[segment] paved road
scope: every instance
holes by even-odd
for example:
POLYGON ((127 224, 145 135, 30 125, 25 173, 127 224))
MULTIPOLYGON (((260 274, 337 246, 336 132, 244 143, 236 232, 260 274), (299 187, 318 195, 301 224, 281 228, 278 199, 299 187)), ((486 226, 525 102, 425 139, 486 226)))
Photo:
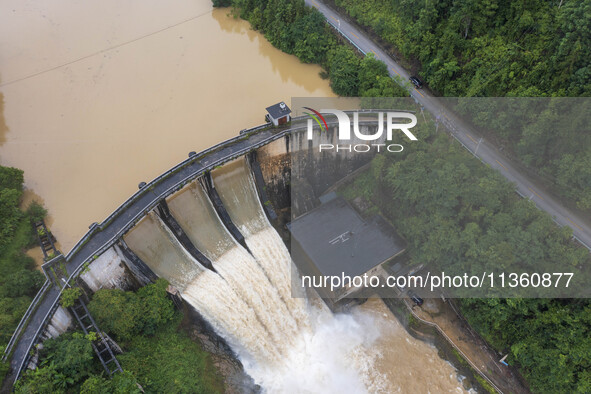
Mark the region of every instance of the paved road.
MULTIPOLYGON (((420 90, 412 89, 411 96, 427 110, 435 116, 440 118, 452 131, 452 135, 458 140, 470 151, 483 161, 501 172, 507 179, 515 184, 518 192, 523 196, 530 199, 541 209, 550 214, 558 225, 572 228, 574 236, 585 246, 591 250, 591 225, 579 217, 551 195, 537 187, 533 180, 516 169, 503 154, 498 151, 493 145, 483 139, 480 144, 475 135, 464 122, 447 110, 441 101, 425 89, 420 90)), ((361 31, 349 22, 341 15, 318 0, 305 0, 306 4, 319 10, 334 27, 360 50, 364 53, 373 53, 379 59, 385 62, 391 75, 402 77, 403 81, 408 81, 409 73, 397 63, 384 51, 361 31)))

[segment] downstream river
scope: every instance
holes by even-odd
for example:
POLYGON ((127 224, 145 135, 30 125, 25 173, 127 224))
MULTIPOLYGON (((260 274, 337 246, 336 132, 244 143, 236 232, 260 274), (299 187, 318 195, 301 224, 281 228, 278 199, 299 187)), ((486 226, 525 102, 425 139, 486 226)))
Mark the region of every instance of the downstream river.
MULTIPOLYGON (((26 200, 37 199, 50 211, 49 224, 64 252, 68 252, 92 222, 99 222, 136 190, 139 182, 150 180, 187 157, 188 151, 199 151, 235 135, 242 129, 263 123, 266 106, 298 96, 333 96, 327 81, 319 78, 319 66, 301 64, 298 59, 274 48, 245 22, 230 16, 227 9, 213 10, 209 0, 178 0, 173 3, 156 0, 48 1, 3 0, 0 4, 0 164, 25 170, 26 200)), ((382 325, 375 373, 385 378, 391 390, 406 392, 462 392, 455 369, 437 356, 436 349, 411 337, 381 303, 373 301, 357 309, 366 314, 375 315, 382 325)))

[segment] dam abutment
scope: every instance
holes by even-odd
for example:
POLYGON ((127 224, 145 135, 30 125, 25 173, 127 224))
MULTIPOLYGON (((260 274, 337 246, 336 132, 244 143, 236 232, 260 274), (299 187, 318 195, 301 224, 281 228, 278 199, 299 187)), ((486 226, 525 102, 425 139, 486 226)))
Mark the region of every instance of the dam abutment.
POLYGON ((252 173, 256 189, 263 207, 265 213, 267 217, 272 224, 276 224, 278 217, 267 194, 265 182, 262 173, 260 165, 257 160, 257 152, 258 151, 254 150, 247 155, 246 156, 246 161, 249 166, 252 173))
MULTIPOLYGON (((353 174, 358 170, 371 162, 376 153, 369 152, 361 154, 351 151, 320 151, 317 146, 324 144, 338 145, 338 130, 336 126, 329 124, 327 130, 322 133, 314 133, 312 140, 308 139, 306 130, 298 128, 282 137, 256 149, 248 155, 259 194, 267 213, 267 206, 273 210, 277 215, 279 222, 276 227, 282 227, 292 219, 301 215, 320 205, 319 197, 331 189, 333 185, 353 174), (260 192, 264 189, 264 197, 260 192), (260 171, 260 177, 256 174, 260 171)), ((363 123, 359 126, 363 134, 374 134, 375 124, 363 123)))

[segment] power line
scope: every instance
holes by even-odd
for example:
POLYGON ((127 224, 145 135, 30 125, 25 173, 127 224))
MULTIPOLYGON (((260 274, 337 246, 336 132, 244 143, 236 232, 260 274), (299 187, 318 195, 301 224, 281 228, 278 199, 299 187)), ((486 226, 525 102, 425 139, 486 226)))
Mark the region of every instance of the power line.
POLYGON ((157 34, 186 23, 195 20, 212 12, 212 10, 208 11, 192 17, 150 33, 116 45, 73 60, 29 75, 4 83, 0 84, 0 88, 38 76, 78 62, 92 57, 127 45, 157 34))

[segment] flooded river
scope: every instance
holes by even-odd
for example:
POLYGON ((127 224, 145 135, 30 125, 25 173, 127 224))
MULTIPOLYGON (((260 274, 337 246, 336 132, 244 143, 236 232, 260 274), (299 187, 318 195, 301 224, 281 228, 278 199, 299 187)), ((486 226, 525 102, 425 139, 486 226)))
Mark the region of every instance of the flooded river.
MULTIPOLYGON (((319 66, 301 64, 298 59, 274 48, 245 22, 229 16, 227 9, 213 10, 209 0, 180 0, 173 3, 151 0, 122 1, 108 0, 83 2, 67 0, 57 2, 5 0, 0 3, 0 163, 25 170, 26 200, 36 199, 44 203, 50 213, 49 224, 66 253, 86 231, 89 224, 103 219, 137 189, 138 182, 148 181, 185 158, 189 151, 199 151, 237 134, 241 129, 262 123, 266 106, 294 96, 332 96, 328 82, 319 78, 319 66)), ((380 321, 382 335, 377 343, 380 352, 375 373, 385 377, 390 390, 406 392, 461 392, 453 367, 437 357, 437 350, 409 336, 379 302, 372 301, 359 309, 380 321)))

